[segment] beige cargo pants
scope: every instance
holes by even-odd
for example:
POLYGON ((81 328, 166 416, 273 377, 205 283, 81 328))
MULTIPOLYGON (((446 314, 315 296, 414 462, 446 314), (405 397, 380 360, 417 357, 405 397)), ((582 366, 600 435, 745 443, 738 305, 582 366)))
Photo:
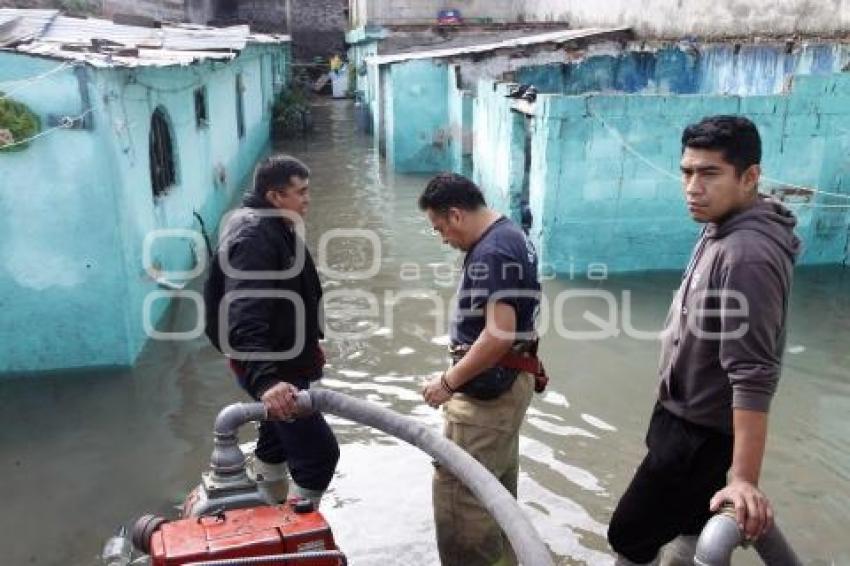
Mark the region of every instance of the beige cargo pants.
MULTIPOLYGON (((520 373, 510 390, 493 400, 481 401, 462 394, 455 394, 444 406, 445 436, 464 449, 483 465, 516 497, 519 462, 518 454, 519 430, 533 394, 533 377, 527 373, 520 373)), ((498 526, 469 490, 445 469, 437 465, 433 482, 433 504, 438 546, 442 566, 469 566, 516 565, 516 559, 508 541, 498 526)))

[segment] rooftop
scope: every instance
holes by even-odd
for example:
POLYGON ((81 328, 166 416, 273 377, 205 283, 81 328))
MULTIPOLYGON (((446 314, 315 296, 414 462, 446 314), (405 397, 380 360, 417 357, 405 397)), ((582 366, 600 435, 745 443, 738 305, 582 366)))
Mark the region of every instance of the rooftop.
POLYGON ((125 67, 185 65, 204 60, 230 60, 249 44, 264 44, 290 42, 289 36, 252 33, 248 25, 218 28, 186 24, 158 24, 159 28, 117 24, 109 20, 63 16, 58 10, 45 10, 0 8, 0 50, 17 52, 52 58, 82 62, 99 67, 125 67))
POLYGON ((399 40, 388 48, 391 52, 368 58, 368 62, 379 65, 419 59, 447 58, 481 54, 501 50, 550 44, 558 45, 584 39, 597 40, 612 39, 625 36, 632 30, 626 26, 619 28, 599 28, 569 29, 529 35, 527 30, 515 30, 509 33, 499 33, 499 41, 493 34, 460 34, 440 45, 440 49, 433 49, 434 45, 405 45, 403 40, 399 40))

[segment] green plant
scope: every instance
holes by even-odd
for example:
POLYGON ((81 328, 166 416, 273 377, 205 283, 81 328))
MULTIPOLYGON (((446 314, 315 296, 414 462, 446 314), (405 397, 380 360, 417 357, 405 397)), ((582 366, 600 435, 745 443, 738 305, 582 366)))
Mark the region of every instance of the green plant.
POLYGON ((19 102, 6 98, 0 92, 0 131, 3 135, 0 139, 0 151, 20 151, 27 147, 28 143, 18 144, 22 140, 28 139, 40 132, 40 119, 27 106, 19 102))
POLYGON ((308 97, 301 89, 284 89, 275 100, 272 109, 272 136, 275 140, 304 133, 312 128, 312 116, 308 97))

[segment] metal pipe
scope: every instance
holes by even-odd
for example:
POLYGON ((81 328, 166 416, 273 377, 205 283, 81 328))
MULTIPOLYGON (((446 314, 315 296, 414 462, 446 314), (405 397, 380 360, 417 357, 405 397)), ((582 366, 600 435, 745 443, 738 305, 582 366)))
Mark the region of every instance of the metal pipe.
POLYGON ((457 445, 411 418, 400 415, 388 409, 337 392, 320 389, 299 392, 297 400, 300 411, 304 413, 319 411, 331 414, 370 426, 403 440, 419 448, 434 458, 468 487, 506 534, 520 562, 527 566, 554 566, 552 556, 545 544, 512 495, 493 475, 476 460, 457 445))
POLYGON ((345 555, 340 551, 310 551, 306 552, 253 557, 238 558, 215 560, 189 563, 184 566, 234 566, 257 565, 283 562, 288 563, 296 563, 302 561, 336 558, 340 560, 340 566, 347 566, 347 560, 345 555))
POLYGON ((793 549, 780 529, 774 523, 774 527, 764 535, 755 541, 754 545, 757 552, 767 566, 802 566, 802 562, 793 549))
MULTIPOLYGON (((746 544, 746 540, 738 527, 733 509, 726 508, 710 519, 702 531, 698 541, 694 561, 697 566, 730 566, 732 554, 737 547, 746 544)), ((777 525, 775 523, 771 530, 754 542, 754 547, 767 566, 802 566, 802 563, 777 525)))
POLYGON ((244 472, 245 464, 245 457, 238 445, 238 438, 237 434, 239 427, 249 422, 267 419, 267 412, 265 406, 261 403, 236 403, 226 407, 219 412, 214 425, 214 448, 211 456, 210 463, 213 474, 219 478, 237 476, 244 472))

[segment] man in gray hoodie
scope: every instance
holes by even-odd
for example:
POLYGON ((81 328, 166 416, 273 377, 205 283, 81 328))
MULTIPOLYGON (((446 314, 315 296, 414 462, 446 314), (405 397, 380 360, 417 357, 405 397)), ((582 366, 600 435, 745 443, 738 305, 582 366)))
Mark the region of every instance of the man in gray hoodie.
POLYGON ((758 486, 767 433, 767 412, 780 375, 787 312, 794 265, 801 244, 793 232, 795 218, 783 205, 758 193, 762 141, 754 124, 744 117, 714 115, 686 128, 683 134, 681 167, 684 192, 690 216, 704 226, 669 312, 662 338, 658 398, 646 438, 648 452, 613 514, 607 536, 621 565, 658 563, 660 549, 675 538, 681 558, 665 551, 664 564, 693 563, 693 549, 698 535, 713 512, 726 503, 733 503, 739 525, 747 537, 755 540, 772 526, 773 507, 758 486))

